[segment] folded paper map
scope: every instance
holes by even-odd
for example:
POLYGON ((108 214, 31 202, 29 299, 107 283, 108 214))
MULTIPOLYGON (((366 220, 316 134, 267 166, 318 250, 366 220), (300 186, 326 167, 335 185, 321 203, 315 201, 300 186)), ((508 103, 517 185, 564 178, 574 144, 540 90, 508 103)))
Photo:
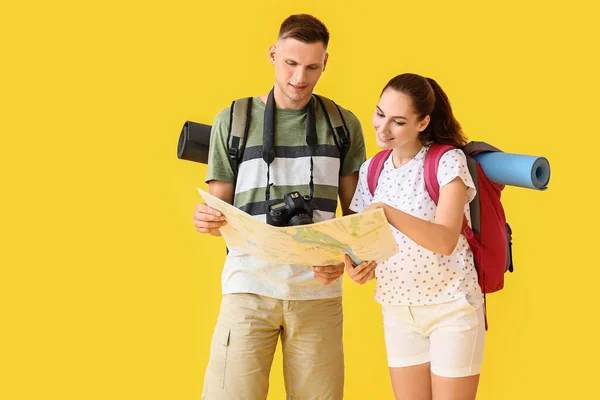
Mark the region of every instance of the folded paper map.
POLYGON ((207 205, 222 212, 227 221, 227 225, 219 229, 228 247, 276 264, 317 265, 325 265, 343 262, 345 253, 350 255, 354 262, 371 261, 381 262, 398 252, 398 247, 384 213, 380 208, 374 210, 307 225, 283 227, 274 227, 256 219, 248 214, 198 188, 207 205))

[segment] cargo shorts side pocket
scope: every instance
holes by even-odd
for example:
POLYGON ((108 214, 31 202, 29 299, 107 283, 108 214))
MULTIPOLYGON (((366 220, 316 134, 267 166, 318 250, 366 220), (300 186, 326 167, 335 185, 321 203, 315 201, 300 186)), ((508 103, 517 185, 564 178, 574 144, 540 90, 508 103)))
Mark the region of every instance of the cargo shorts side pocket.
POLYGON ((208 386, 213 386, 223 389, 225 384, 225 376, 228 350, 230 338, 230 328, 223 325, 217 324, 211 347, 210 365, 209 368, 211 372, 211 378, 208 386))

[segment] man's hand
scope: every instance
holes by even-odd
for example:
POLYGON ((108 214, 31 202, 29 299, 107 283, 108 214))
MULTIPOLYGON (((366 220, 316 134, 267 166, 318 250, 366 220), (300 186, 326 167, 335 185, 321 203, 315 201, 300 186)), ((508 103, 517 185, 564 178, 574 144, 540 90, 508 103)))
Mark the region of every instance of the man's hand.
POLYGON ((344 267, 344 262, 337 264, 333 265, 319 266, 313 266, 312 268, 315 278, 325 285, 327 285, 333 282, 341 276, 343 275, 344 267))
POLYGON ((201 233, 209 233, 214 236, 221 236, 219 228, 226 225, 227 222, 221 212, 215 209, 210 207, 204 203, 198 203, 196 206, 193 216, 194 225, 197 231, 201 233))
POLYGON ((352 280, 361 285, 374 278, 375 278, 375 269, 377 266, 377 262, 363 262, 359 265, 355 265, 349 255, 345 254, 345 268, 348 274, 352 280))

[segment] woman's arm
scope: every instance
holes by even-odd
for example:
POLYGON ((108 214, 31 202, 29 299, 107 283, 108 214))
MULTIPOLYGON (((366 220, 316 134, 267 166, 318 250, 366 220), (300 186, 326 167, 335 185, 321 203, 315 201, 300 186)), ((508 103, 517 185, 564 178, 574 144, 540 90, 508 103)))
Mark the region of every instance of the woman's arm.
POLYGON ((434 222, 429 222, 399 210, 384 203, 375 203, 364 209, 382 208, 389 223, 419 245, 431 251, 445 255, 450 255, 455 249, 462 229, 465 201, 467 193, 467 187, 459 177, 456 178, 441 188, 434 222))

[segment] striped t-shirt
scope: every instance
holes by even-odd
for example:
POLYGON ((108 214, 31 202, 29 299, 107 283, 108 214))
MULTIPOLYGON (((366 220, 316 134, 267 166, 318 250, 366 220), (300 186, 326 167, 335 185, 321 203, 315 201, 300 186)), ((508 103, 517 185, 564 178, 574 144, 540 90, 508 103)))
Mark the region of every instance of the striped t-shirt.
MULTIPOLYGON (((323 111, 317 101, 316 113, 317 146, 312 150, 306 143, 306 121, 307 115, 305 110, 277 109, 275 115, 275 160, 271 163, 269 177, 271 200, 282 199, 285 193, 298 191, 303 195, 309 195, 311 151, 313 160, 314 195, 312 203, 314 208, 313 221, 317 222, 334 218, 336 213, 339 176, 349 175, 358 171, 366 158, 364 141, 360 122, 352 113, 340 107, 344 119, 350 133, 351 145, 344 159, 344 165, 340 167, 340 153, 323 111)), ((341 279, 326 286, 316 280, 310 268, 306 266, 288 265, 274 265, 247 254, 232 250, 227 256, 222 277, 222 293, 252 293, 287 300, 299 300, 328 298, 341 296, 341 279)), ((239 166, 235 192, 234 205, 261 221, 266 222, 267 205, 265 201, 265 190, 267 182, 267 163, 262 159, 263 125, 265 104, 258 96, 252 99, 250 123, 243 159, 239 166)), ((230 120, 230 110, 228 107, 216 116, 211 133, 208 169, 205 181, 216 180, 233 183, 233 173, 227 156, 228 148, 227 140, 230 120)))

